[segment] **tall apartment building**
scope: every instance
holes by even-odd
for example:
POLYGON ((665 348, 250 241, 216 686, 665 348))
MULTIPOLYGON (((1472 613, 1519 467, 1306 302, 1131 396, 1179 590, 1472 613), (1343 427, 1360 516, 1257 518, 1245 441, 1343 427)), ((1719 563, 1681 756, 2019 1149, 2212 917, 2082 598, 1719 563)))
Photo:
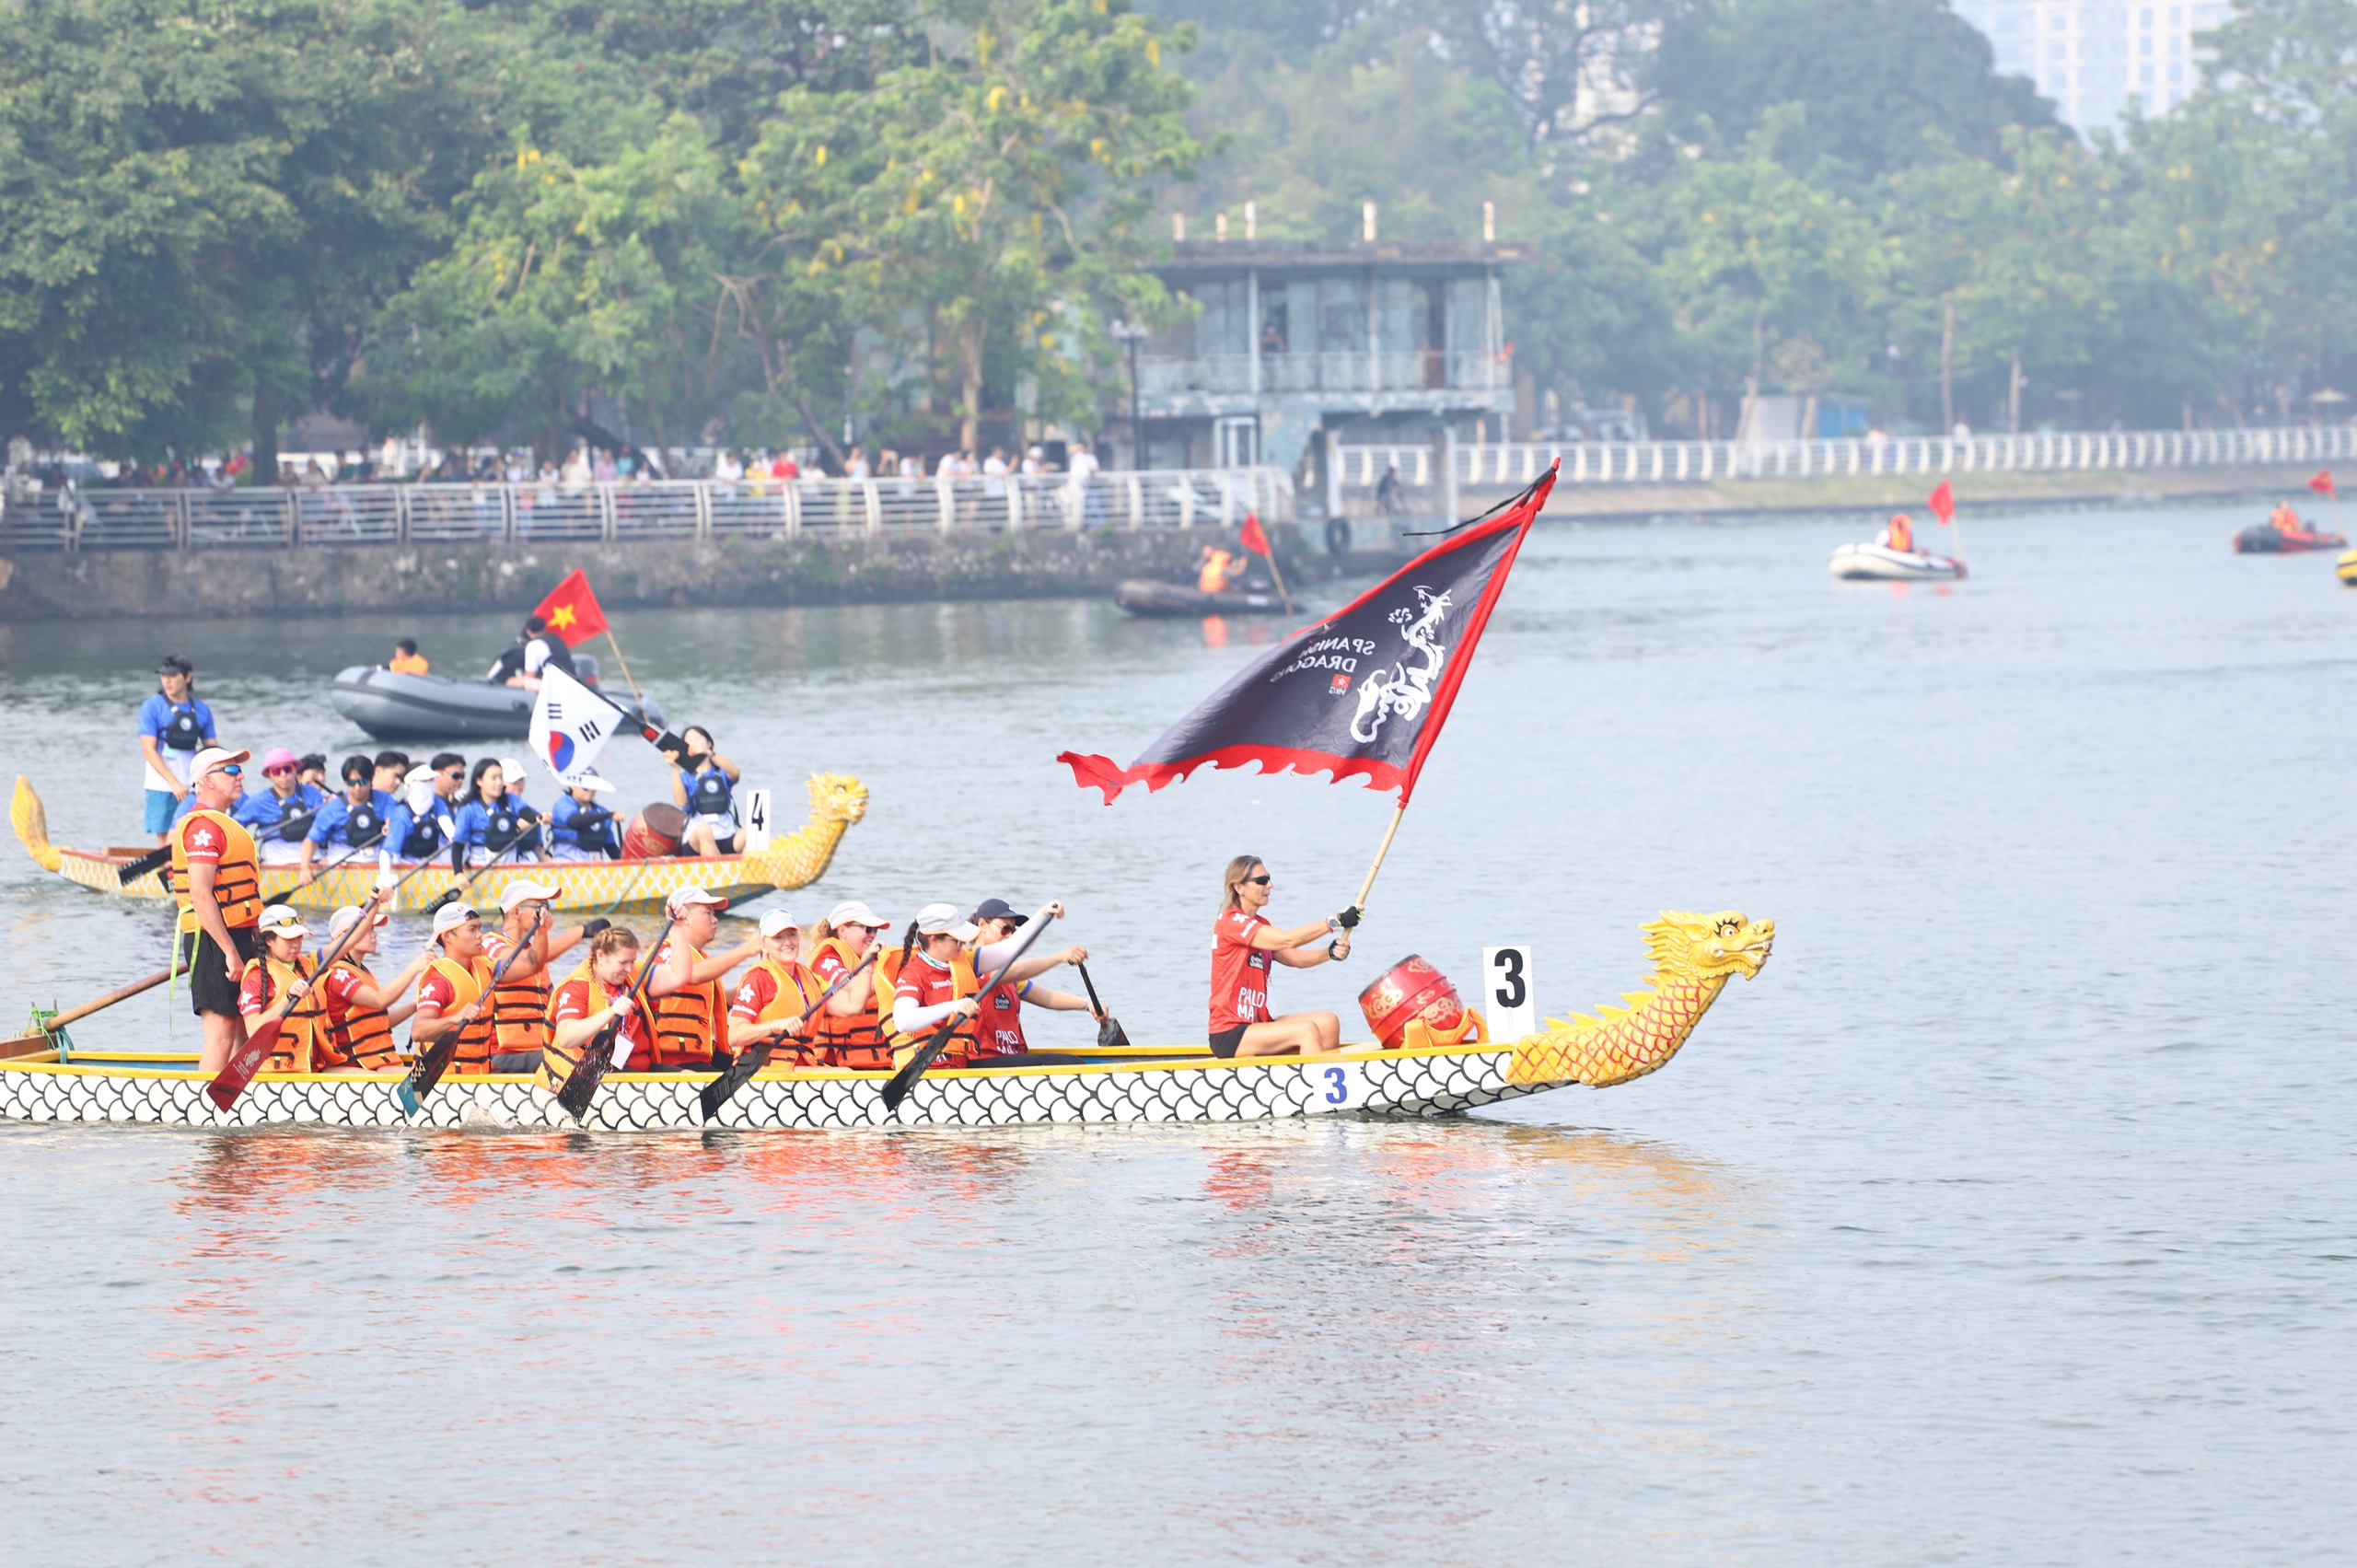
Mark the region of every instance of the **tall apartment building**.
POLYGON ((2061 120, 2082 132, 2116 124, 2131 97, 2141 99, 2147 117, 2156 117, 2179 104, 2199 84, 2192 34, 2223 26, 2231 7, 2223 0, 2121 5, 2107 0, 1951 0, 1956 12, 1991 40, 1998 72, 2032 77, 2041 94, 2055 101, 2061 120))

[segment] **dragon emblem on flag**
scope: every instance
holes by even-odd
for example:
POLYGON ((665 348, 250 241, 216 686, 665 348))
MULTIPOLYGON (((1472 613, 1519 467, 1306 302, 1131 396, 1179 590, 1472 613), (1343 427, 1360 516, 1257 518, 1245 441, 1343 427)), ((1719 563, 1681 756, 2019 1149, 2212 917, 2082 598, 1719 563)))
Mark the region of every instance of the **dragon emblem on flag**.
POLYGON ((1383 724, 1394 712, 1410 723, 1415 722, 1433 697, 1434 685, 1446 664, 1447 649, 1434 640, 1453 601, 1446 591, 1435 595, 1421 584, 1413 588, 1422 610, 1420 616, 1405 606, 1392 610, 1387 619, 1401 629, 1401 636, 1424 661, 1420 668, 1409 669, 1401 659, 1387 669, 1375 669, 1358 688, 1358 706, 1350 733, 1360 743, 1372 743, 1383 724))

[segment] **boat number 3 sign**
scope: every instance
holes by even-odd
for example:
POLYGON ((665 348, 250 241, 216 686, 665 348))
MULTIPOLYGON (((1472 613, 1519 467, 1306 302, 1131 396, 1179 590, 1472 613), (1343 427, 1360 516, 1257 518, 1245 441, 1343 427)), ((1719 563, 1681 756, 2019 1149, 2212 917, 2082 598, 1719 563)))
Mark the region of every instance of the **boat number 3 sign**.
POLYGON ((1482 964, 1484 992, 1482 1010, 1488 1028, 1487 1039, 1499 1041, 1515 1041, 1537 1031, 1537 1011, 1534 999, 1530 950, 1527 946, 1484 947, 1482 964))
POLYGON ((747 791, 745 823, 747 842, 744 847, 747 854, 767 854, 771 847, 771 792, 764 787, 747 791))

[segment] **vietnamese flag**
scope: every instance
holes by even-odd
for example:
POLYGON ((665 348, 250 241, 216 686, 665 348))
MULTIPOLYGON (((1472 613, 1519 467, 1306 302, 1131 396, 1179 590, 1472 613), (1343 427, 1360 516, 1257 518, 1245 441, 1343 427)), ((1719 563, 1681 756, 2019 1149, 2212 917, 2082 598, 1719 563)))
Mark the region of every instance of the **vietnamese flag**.
POLYGON ((607 623, 596 597, 582 570, 576 569, 566 576, 540 604, 535 611, 570 647, 576 646, 607 631, 607 623))
POLYGON ((1527 490, 1484 517, 1453 529, 1434 546, 1350 604, 1295 633, 1253 660, 1215 694, 1174 724, 1126 770, 1104 756, 1063 752, 1056 759, 1072 767, 1077 785, 1100 789, 1108 805, 1132 784, 1156 790, 1204 765, 1222 768, 1256 764, 1264 772, 1330 772, 1334 783, 1361 776, 1369 789, 1395 790, 1403 808, 1445 721, 1527 530, 1546 503, 1556 475, 1552 466, 1527 490))
POLYGON ((1950 482, 1944 479, 1930 495, 1927 504, 1930 509, 1945 527, 1952 523, 1956 508, 1950 482))
POLYGON ((2337 502, 2337 492, 2329 469, 2320 470, 2308 481, 2308 487, 2313 491, 2328 495, 2337 502))
POLYGON ((1270 557, 1271 552, 1269 540, 1255 512, 1248 511, 1239 532, 1239 540, 1244 551, 1270 557))

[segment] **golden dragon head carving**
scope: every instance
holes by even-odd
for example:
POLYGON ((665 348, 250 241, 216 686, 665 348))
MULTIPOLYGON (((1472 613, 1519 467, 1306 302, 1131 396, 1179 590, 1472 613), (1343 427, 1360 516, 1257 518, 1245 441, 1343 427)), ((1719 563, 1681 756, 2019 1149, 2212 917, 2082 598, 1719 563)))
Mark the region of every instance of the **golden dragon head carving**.
POLYGON ((815 773, 807 782, 813 821, 853 823, 863 819, 868 804, 868 792, 859 780, 852 776, 830 773, 815 773))
POLYGON ((1663 912, 1659 919, 1643 925, 1648 955, 1656 970, 1650 983, 1660 984, 1681 980, 1695 981, 1723 979, 1739 972, 1747 979, 1757 975, 1771 955, 1774 935, 1773 920, 1752 922, 1738 911, 1723 911, 1709 914, 1663 912))

